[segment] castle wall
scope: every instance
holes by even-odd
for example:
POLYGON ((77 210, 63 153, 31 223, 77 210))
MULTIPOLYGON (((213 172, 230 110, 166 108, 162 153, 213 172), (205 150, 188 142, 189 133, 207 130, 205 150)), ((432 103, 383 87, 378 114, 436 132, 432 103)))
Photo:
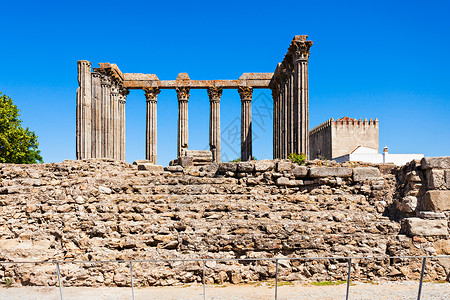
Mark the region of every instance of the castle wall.
POLYGON ((345 155, 350 153, 359 146, 375 149, 379 152, 379 131, 378 120, 372 121, 340 121, 339 120, 332 124, 332 158, 334 158, 345 155))
MULTIPOLYGON (((440 158, 396 169, 391 165, 358 165, 351 163, 338 164, 329 161, 325 167, 320 160, 300 166, 284 160, 213 164, 208 166, 183 168, 179 166, 162 167, 149 164, 131 165, 125 162, 101 159, 30 165, 0 164, 0 261, 78 261, 148 259, 313 257, 336 256, 377 256, 449 254, 448 219, 449 215, 450 158, 440 158), (401 217, 421 209, 424 216, 409 218, 404 225, 401 217)), ((127 262, 60 264, 63 286, 130 286, 129 266, 127 262)), ((184 284, 202 281, 202 265, 197 262, 169 262, 151 263, 135 262, 133 266, 134 286, 184 284)), ((240 262, 209 261, 205 268, 206 282, 210 284, 237 283, 271 279, 275 273, 274 261, 240 262)), ((347 261, 337 259, 316 261, 281 261, 278 267, 279 281, 299 281, 347 280, 347 261)), ((356 260, 352 266, 352 280, 395 279, 419 279, 422 260, 397 260, 381 259, 368 262, 356 260)), ((13 285, 58 285, 54 264, 7 264, 0 268, 0 283, 10 279, 13 285)), ((424 280, 444 280, 449 272, 438 260, 428 260, 424 280)))
POLYGON ((332 134, 331 121, 328 121, 322 124, 321 124, 312 130, 309 135, 310 139, 310 155, 309 159, 325 158, 331 161, 332 157, 332 134))

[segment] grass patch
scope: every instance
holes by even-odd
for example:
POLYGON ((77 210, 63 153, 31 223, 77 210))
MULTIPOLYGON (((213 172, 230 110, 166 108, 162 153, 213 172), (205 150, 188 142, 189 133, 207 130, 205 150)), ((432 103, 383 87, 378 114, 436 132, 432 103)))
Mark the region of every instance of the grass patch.
POLYGON ((346 281, 339 280, 337 281, 329 281, 315 282, 311 282, 311 285, 318 286, 323 286, 336 285, 340 285, 346 283, 346 281))
POLYGON ((291 282, 280 282, 279 281, 278 286, 292 286, 295 284, 291 282))

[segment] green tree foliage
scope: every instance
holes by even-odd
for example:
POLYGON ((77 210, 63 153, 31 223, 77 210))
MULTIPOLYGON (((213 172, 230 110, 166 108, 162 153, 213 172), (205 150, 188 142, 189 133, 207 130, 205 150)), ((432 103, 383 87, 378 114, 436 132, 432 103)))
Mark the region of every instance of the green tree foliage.
POLYGON ((22 121, 19 118, 19 110, 15 104, 14 106, 12 99, 0 92, 0 163, 5 163, 28 164, 32 163, 43 162, 38 146, 37 135, 32 131, 27 128, 25 130, 21 125, 22 121))

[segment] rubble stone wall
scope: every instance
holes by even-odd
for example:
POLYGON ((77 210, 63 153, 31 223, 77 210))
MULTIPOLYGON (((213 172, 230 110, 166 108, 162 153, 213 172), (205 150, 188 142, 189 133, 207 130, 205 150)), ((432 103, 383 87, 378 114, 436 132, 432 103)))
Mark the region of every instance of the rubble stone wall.
MULTIPOLYGON (((0 261, 77 261, 197 258, 250 258, 348 256, 394 256, 450 254, 448 227, 449 157, 439 163, 434 160, 415 161, 402 168, 396 168, 392 165, 365 165, 353 163, 338 164, 327 161, 313 161, 301 166, 286 160, 273 160, 214 164, 198 167, 171 166, 164 168, 142 162, 137 165, 112 160, 100 159, 33 165, 0 165, 0 261)), ((60 266, 64 286, 130 286, 128 263, 65 263, 60 266)), ((136 286, 185 284, 201 281, 203 267, 201 262, 177 262, 133 263, 134 278, 136 286)), ((238 283, 273 279, 275 272, 274 261, 238 262, 208 261, 205 267, 207 284, 238 283)), ((347 261, 339 259, 317 261, 279 260, 279 281, 300 281, 346 280, 347 261)), ((353 260, 352 280, 417 279, 420 275, 421 259, 353 260)), ((56 285, 55 264, 1 264, 0 269, 0 283, 10 282, 14 285, 56 285)), ((426 280, 448 280, 450 265, 449 259, 431 259, 426 266, 426 280)))

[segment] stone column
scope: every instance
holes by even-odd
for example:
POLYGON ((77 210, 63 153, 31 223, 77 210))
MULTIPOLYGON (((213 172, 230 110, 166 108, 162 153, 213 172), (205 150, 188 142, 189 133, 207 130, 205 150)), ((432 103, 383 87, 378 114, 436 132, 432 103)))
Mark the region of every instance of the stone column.
POLYGON ((101 157, 106 158, 108 157, 110 136, 109 128, 110 120, 110 112, 111 84, 107 76, 102 76, 101 80, 102 108, 101 107, 102 113, 102 123, 101 127, 102 131, 101 137, 102 135, 101 150, 102 154, 101 157))
POLYGON ((280 157, 281 158, 286 158, 288 154, 287 155, 288 149, 288 95, 287 76, 287 72, 283 65, 281 73, 281 93, 282 97, 281 110, 281 124, 282 128, 281 131, 282 133, 280 142, 282 151, 280 157))
POLYGON ((277 113, 277 158, 281 158, 282 152, 282 106, 283 100, 281 79, 279 76, 276 80, 276 87, 278 91, 277 113))
POLYGON ((160 92, 160 89, 156 87, 152 88, 144 88, 147 106, 146 104, 146 159, 150 161, 155 164, 157 163, 157 97, 160 92))
POLYGON ((275 85, 271 87, 273 102, 273 159, 279 158, 278 157, 278 116, 279 96, 279 90, 276 83, 275 85))
POLYGON ((129 94, 129 90, 124 88, 122 88, 120 94, 119 100, 120 110, 120 159, 123 161, 127 160, 126 159, 126 113, 125 107, 127 95, 129 94))
POLYGON ((79 86, 77 90, 76 129, 76 155, 77 159, 85 159, 91 157, 91 148, 92 143, 91 136, 91 113, 92 115, 91 106, 91 63, 88 61, 82 60, 77 62, 78 76, 78 82, 79 86))
POLYGON ((188 148, 188 104, 190 88, 188 87, 177 87, 176 89, 178 101, 178 124, 177 147, 177 156, 180 157, 185 155, 185 152, 188 148))
POLYGON ((223 89, 220 87, 211 87, 207 90, 210 102, 210 109, 209 132, 209 138, 210 150, 212 153, 214 162, 221 162, 221 142, 220 119, 220 100, 222 93, 223 89))
POLYGON ((291 44, 290 50, 293 54, 294 70, 294 100, 298 108, 297 115, 298 113, 298 119, 296 125, 298 145, 296 151, 298 153, 305 153, 309 159, 309 98, 308 75, 308 61, 310 52, 310 48, 312 45, 312 41, 306 41, 308 35, 303 35, 299 36, 295 36, 291 44))
POLYGON ((119 89, 116 83, 112 87, 111 91, 110 106, 110 128, 109 126, 110 135, 111 141, 110 139, 108 157, 110 158, 117 159, 117 144, 118 140, 117 135, 117 108, 119 93, 119 89))
POLYGON ((238 90, 241 100, 241 161, 248 161, 252 159, 252 123, 251 104, 253 88, 245 86, 240 86, 238 90))
POLYGON ((92 75, 92 136, 92 152, 91 154, 93 158, 98 158, 102 157, 101 149, 101 145, 102 137, 101 139, 102 131, 101 125, 102 119, 101 121, 102 114, 101 107, 102 109, 101 80, 99 72, 93 72, 92 75))

